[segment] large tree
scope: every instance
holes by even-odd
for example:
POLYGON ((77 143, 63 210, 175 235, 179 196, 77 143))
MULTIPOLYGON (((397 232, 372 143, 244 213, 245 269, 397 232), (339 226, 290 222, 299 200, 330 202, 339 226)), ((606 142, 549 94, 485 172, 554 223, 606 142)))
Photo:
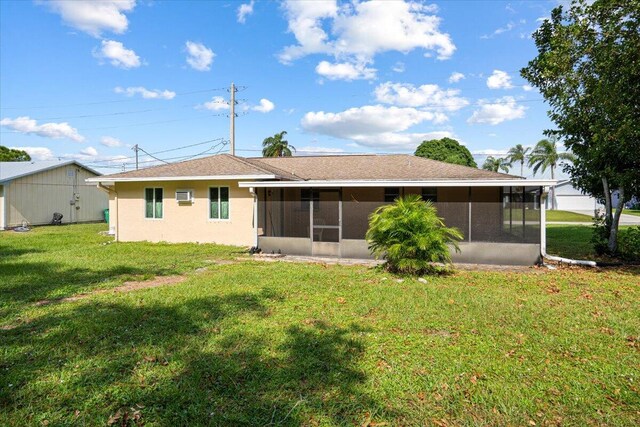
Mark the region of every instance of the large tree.
POLYGON ((296 149, 285 140, 283 136, 287 134, 286 130, 278 133, 273 136, 268 137, 263 140, 263 152, 262 150, 263 157, 288 157, 292 156, 292 150, 295 151, 296 149))
POLYGON ((506 159, 502 158, 496 158, 492 156, 488 156, 482 166, 482 169, 487 170, 494 172, 498 172, 502 171, 506 173, 509 173, 510 163, 506 159))
POLYGON ((538 54, 521 72, 522 76, 539 90, 551 108, 548 113, 556 128, 546 132, 562 138, 566 147, 576 155, 575 162, 564 167, 580 189, 604 202, 606 207, 605 220, 608 251, 616 253, 619 218, 624 205, 632 196, 640 194, 640 0, 597 0, 591 4, 580 0, 573 2, 566 11, 560 5, 533 35, 538 54), (612 193, 618 191, 619 197, 616 207, 612 206, 612 193))
POLYGON ((4 162, 15 161, 30 161, 31 159, 30 155, 26 152, 22 150, 13 149, 0 145, 0 161, 6 161, 4 162))
POLYGON ((527 155, 530 150, 530 147, 525 148, 522 144, 517 144, 508 151, 507 155, 507 159, 511 167, 516 163, 520 163, 521 169, 520 176, 523 176, 523 170, 524 164, 527 158, 527 155))
POLYGON ((477 167, 477 165, 468 149, 457 141, 447 137, 441 139, 424 141, 419 145, 414 154, 418 156, 449 163, 473 167, 477 167))

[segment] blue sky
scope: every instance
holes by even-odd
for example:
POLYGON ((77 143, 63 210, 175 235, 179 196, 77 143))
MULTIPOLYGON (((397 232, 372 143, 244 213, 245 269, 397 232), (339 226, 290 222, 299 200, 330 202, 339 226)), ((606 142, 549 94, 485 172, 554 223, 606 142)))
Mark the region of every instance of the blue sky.
MULTIPOLYGON (((0 1, 0 144, 27 150, 35 159, 75 158, 108 172, 132 168, 131 145, 138 144, 147 152, 169 161, 226 150, 218 141, 229 138, 228 87, 232 81, 242 89, 237 93, 236 154, 258 157, 262 139, 284 129, 299 154, 326 153, 411 153, 421 140, 450 135, 465 144, 481 163, 485 153, 503 153, 517 143, 533 146, 551 126, 540 94, 519 77, 518 70, 536 55, 535 47, 530 35, 557 4, 553 1, 338 2, 306 1, 291 2, 119 1, 88 2, 76 1, 0 1)), ((141 161, 153 160, 143 154, 141 161)))

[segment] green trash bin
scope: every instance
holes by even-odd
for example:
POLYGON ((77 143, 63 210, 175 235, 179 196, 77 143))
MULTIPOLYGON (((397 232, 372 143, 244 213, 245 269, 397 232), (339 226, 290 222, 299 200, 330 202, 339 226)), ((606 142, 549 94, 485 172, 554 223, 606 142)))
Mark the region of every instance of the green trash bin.
POLYGON ((109 209, 104 209, 103 213, 104 215, 104 219, 107 224, 109 223, 109 209))

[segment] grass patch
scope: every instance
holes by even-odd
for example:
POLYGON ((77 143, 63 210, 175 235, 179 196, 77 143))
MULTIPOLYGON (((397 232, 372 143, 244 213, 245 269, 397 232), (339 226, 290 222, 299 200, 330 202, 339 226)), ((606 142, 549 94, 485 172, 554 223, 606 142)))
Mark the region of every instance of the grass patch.
POLYGON ((450 276, 427 278, 427 284, 408 278, 399 283, 393 275, 362 267, 250 262, 210 264, 211 258, 234 258, 236 249, 212 245, 108 244, 109 238, 97 235, 98 225, 39 228, 28 234, 7 233, 0 235, 0 289, 3 306, 0 333, 0 425, 104 425, 111 419, 155 425, 391 425, 547 425, 637 425, 640 420, 640 335, 638 269, 597 271, 576 269, 521 272, 459 272, 450 276), (118 285, 126 276, 189 273, 186 281, 178 285, 120 293, 98 294, 79 301, 42 306, 33 303, 41 298, 118 285), (191 275, 190 270, 208 264, 207 271, 191 275))
POLYGON ((546 220, 554 222, 586 222, 590 223, 593 221, 593 217, 589 215, 582 214, 574 212, 558 210, 546 210, 546 220))
POLYGON ((633 215, 635 216, 639 216, 640 218, 640 210, 623 209, 623 214, 633 215))

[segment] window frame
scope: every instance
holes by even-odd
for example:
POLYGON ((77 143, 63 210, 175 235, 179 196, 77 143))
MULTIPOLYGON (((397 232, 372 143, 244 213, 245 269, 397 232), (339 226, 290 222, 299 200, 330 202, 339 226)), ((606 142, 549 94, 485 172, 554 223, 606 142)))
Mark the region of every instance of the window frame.
POLYGON ((143 191, 143 198, 144 202, 143 206, 144 212, 144 216, 145 220, 163 220, 164 218, 165 210, 164 206, 165 204, 164 187, 145 187, 143 191), (147 190, 153 190, 153 216, 148 218, 147 214, 147 200, 146 196, 147 194, 147 190), (162 207, 162 217, 156 217, 156 209, 155 211, 156 203, 156 190, 162 190, 162 199, 161 203, 162 207))
POLYGON ((231 220, 231 195, 230 186, 226 186, 208 186, 208 193, 207 197, 208 201, 207 207, 208 213, 208 220, 216 222, 225 222, 231 220), (221 191, 222 187, 227 189, 228 199, 227 201, 228 205, 228 218, 221 218, 221 191), (218 198, 217 202, 218 206, 218 218, 211 218, 211 190, 215 188, 218 190, 218 198))
POLYGON ((402 197, 402 191, 401 187, 384 187, 383 194, 383 199, 384 203, 393 203, 398 199, 402 197), (394 195, 397 194, 393 200, 387 200, 388 193, 391 193, 390 189, 391 190, 396 190, 397 188, 397 193, 393 193, 394 195))
POLYGON ((426 201, 428 200, 432 202, 433 203, 437 203, 438 199, 438 187, 421 187, 421 196, 422 200, 426 201), (434 190, 434 192, 433 193, 429 193, 425 190, 434 190), (433 196, 434 197, 429 197, 429 196, 433 196), (427 196, 427 198, 424 197, 427 196))

